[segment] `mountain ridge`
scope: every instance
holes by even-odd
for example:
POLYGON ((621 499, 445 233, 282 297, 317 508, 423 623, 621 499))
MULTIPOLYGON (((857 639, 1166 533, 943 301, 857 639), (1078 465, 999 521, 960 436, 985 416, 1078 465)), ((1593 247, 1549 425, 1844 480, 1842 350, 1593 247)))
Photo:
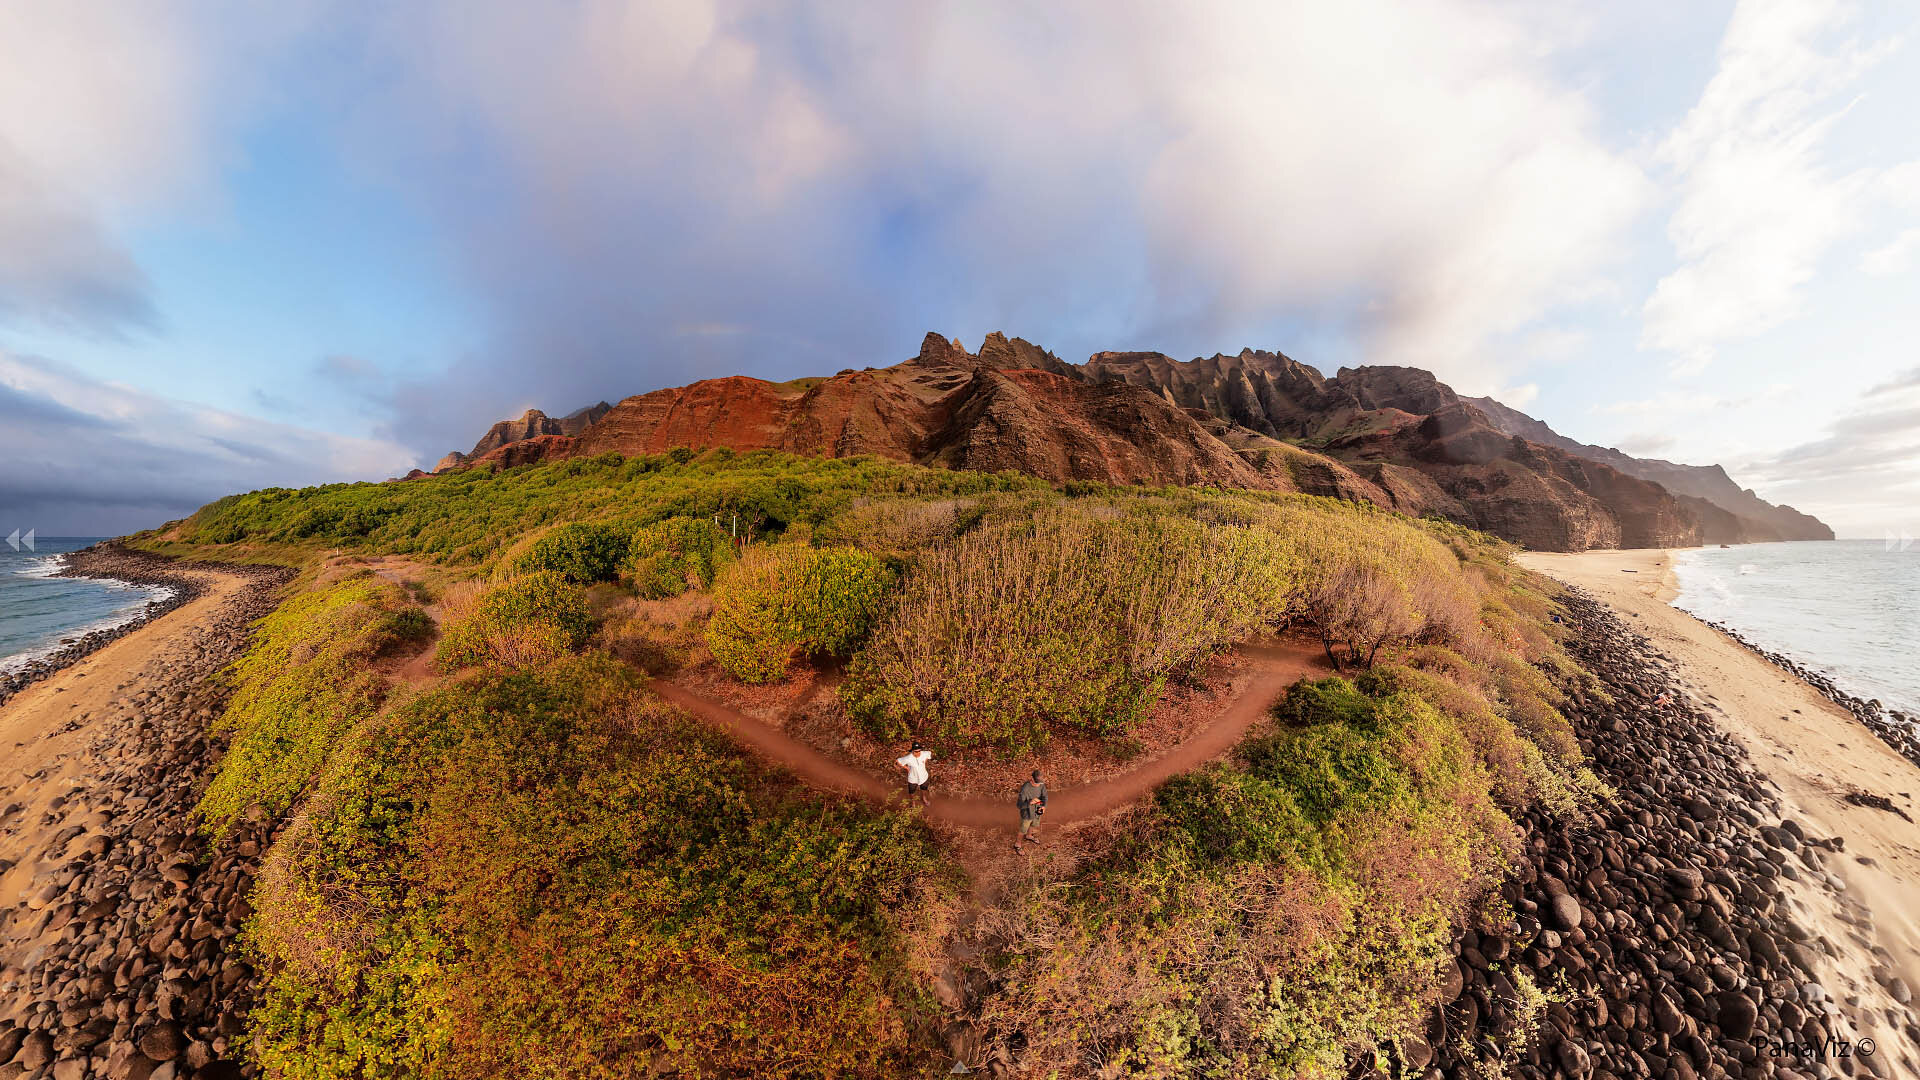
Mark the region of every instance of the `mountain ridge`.
POLYGON ((492 426, 470 453, 450 453, 434 470, 510 466, 554 458, 689 448, 769 449, 836 457, 866 454, 950 468, 1021 471, 1053 480, 1162 485, 1211 485, 1324 495, 1455 521, 1533 548, 1657 547, 1832 536, 1817 520, 1739 488, 1721 468, 1642 460, 1567 439, 1539 421, 1488 398, 1463 397, 1425 369, 1385 366, 1342 367, 1332 378, 1281 353, 1251 349, 1181 362, 1158 352, 1100 352, 1075 365, 1024 339, 994 332, 971 354, 959 341, 929 332, 915 355, 899 363, 780 383, 730 375, 600 403, 556 420, 535 409, 492 426))
POLYGON ((1720 465, 1689 465, 1657 459, 1632 457, 1617 449, 1578 442, 1559 433, 1541 421, 1489 397, 1464 398, 1483 410, 1495 426, 1514 435, 1557 447, 1657 483, 1682 498, 1702 501, 1738 518, 1750 519, 1743 526, 1750 531, 1734 540, 1716 539, 1710 542, 1763 542, 1773 540, 1833 540, 1833 530, 1816 518, 1782 504, 1773 504, 1761 499, 1753 489, 1741 488, 1720 465))

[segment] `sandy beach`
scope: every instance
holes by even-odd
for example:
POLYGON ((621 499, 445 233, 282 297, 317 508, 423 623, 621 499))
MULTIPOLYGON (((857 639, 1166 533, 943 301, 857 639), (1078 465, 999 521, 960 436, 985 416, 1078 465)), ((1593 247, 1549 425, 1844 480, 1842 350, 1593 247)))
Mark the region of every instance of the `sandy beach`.
MULTIPOLYGON (((244 649, 250 623, 271 608, 285 570, 253 568, 166 568, 194 588, 192 600, 102 644, 0 704, 0 980, 0 1078, 107 1076, 129 1080, 237 1079, 239 1067, 229 1059, 253 976, 230 945, 238 935, 256 854, 271 840, 270 825, 249 823, 228 844, 210 846, 191 810, 217 752, 206 732, 227 692, 211 678, 244 649)), ((158 560, 123 552, 112 555, 130 574, 154 570, 158 560)))
POLYGON ((1795 900, 1806 920, 1840 954, 1824 956, 1834 993, 1858 997, 1862 1007, 1879 1011, 1894 1004, 1884 986, 1889 970, 1912 988, 1920 974, 1920 826, 1897 813, 1847 802, 1850 792, 1884 796, 1910 817, 1920 818, 1920 768, 1891 749, 1848 712, 1738 643, 1669 604, 1677 594, 1673 549, 1521 554, 1521 564, 1583 589, 1610 607, 1676 663, 1676 675, 1776 786, 1791 815, 1811 834, 1844 838, 1847 857, 1828 861, 1826 870, 1840 880, 1837 893, 1799 886, 1795 900), (1871 927, 1861 926, 1861 907, 1870 914, 1871 927))

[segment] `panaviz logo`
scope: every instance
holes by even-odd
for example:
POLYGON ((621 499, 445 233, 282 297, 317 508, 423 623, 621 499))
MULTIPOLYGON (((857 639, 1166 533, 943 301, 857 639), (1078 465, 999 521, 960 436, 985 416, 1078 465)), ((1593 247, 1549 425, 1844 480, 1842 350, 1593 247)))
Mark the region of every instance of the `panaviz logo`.
POLYGON ((29 552, 35 551, 35 529, 30 529, 23 535, 17 527, 7 538, 6 542, 16 553, 24 548, 29 552))

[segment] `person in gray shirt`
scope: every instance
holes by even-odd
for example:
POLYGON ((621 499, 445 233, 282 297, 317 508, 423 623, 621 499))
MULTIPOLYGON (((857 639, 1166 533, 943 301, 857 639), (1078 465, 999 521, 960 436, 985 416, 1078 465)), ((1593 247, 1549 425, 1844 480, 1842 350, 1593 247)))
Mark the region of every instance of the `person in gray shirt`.
POLYGON ((1017 853, 1025 854, 1021 842, 1040 843, 1034 832, 1047 804, 1048 793, 1039 770, 1035 769, 1031 774, 1031 779, 1021 785, 1016 800, 1020 820, 1019 833, 1013 845, 1017 853))

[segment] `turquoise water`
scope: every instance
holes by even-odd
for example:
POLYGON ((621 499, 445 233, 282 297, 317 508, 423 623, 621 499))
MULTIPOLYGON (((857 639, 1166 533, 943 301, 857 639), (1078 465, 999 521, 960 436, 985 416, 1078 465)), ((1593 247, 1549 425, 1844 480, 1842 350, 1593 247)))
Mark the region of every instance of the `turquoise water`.
POLYGON ((1675 557, 1681 591, 1673 606, 1732 628, 1753 643, 1829 675, 1841 689, 1861 698, 1877 698, 1886 707, 1920 714, 1920 544, 1903 551, 1879 541, 1846 540, 1748 545, 1687 551, 1675 557))
POLYGON ((97 580, 53 577, 59 554, 84 548, 99 538, 37 538, 36 551, 15 551, 0 540, 0 671, 5 671, 29 659, 57 649, 61 640, 122 623, 139 613, 147 602, 168 595, 165 587, 139 586, 97 580))

